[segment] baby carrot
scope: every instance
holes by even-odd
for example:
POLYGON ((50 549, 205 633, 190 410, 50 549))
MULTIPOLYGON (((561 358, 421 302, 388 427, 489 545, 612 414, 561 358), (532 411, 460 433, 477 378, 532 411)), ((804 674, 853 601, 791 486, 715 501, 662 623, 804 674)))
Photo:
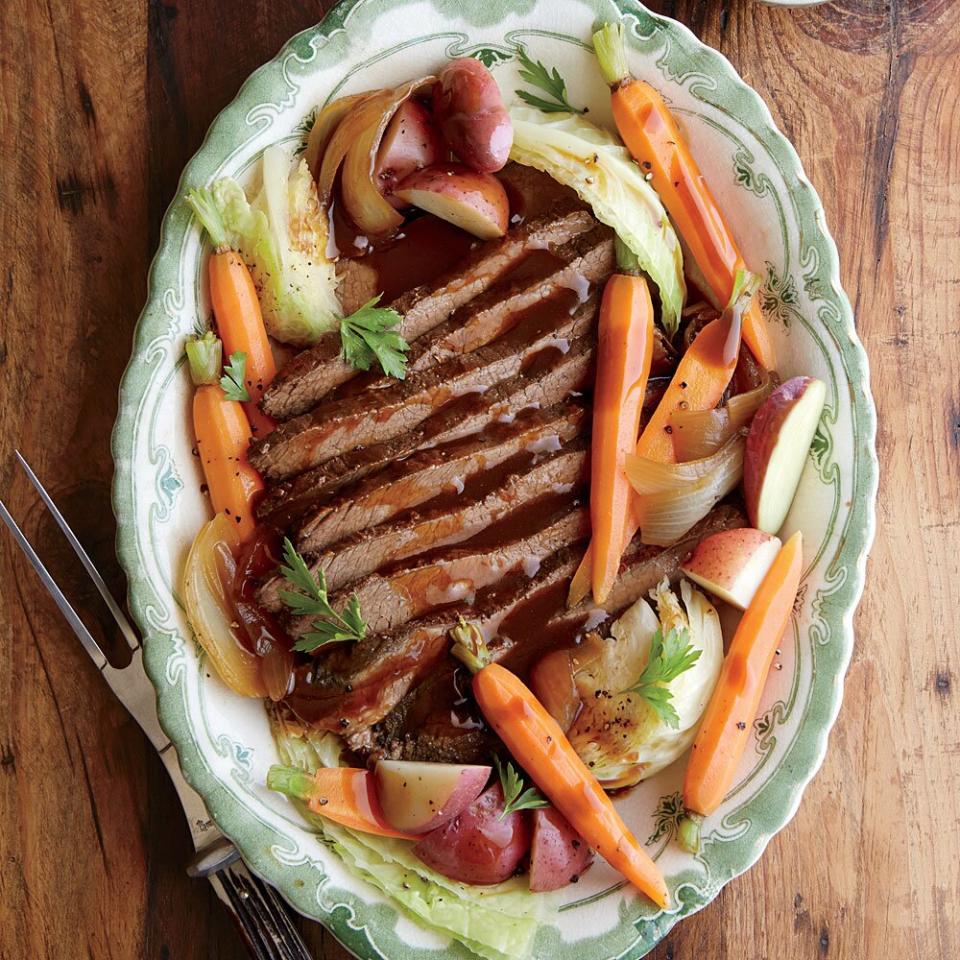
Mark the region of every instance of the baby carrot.
POLYGON ((244 261, 229 245, 227 232, 208 188, 190 190, 186 198, 209 235, 215 248, 208 265, 209 290, 218 332, 227 357, 241 351, 246 357, 245 385, 250 398, 244 405, 253 435, 260 438, 272 431, 275 425, 274 421, 259 409, 258 402, 276 374, 276 366, 264 323, 254 282, 244 261))
POLYGON ((402 839, 421 839, 391 828, 385 820, 377 797, 372 773, 365 769, 339 767, 319 768, 312 775, 298 768, 274 765, 268 770, 267 788, 306 802, 311 812, 347 827, 369 834, 402 839))
POLYGON ((264 487, 260 474, 247 462, 247 451, 251 438, 250 426, 242 405, 236 401, 227 399, 219 383, 222 348, 217 338, 209 333, 204 337, 188 341, 187 352, 192 377, 196 386, 193 401, 193 419, 197 450, 215 513, 222 513, 235 523, 237 536, 244 543, 253 535, 256 524, 253 512, 256 497, 264 487))
POLYGON ((592 565, 593 594, 599 604, 606 598, 616 577, 625 544, 623 536, 632 490, 624 469, 624 460, 636 445, 640 420, 653 351, 653 308, 646 281, 640 277, 616 274, 608 280, 604 289, 599 321, 597 374, 595 387, 591 455, 591 479, 590 498, 592 542, 596 560, 592 565))
POLYGON ((699 820, 716 810, 731 786, 748 741, 773 657, 789 620, 798 591, 802 565, 802 538, 799 530, 784 545, 761 584, 738 626, 692 748, 683 790, 687 816, 681 827, 681 841, 694 851, 699 846, 699 820))
POLYGON ((483 715, 519 763, 549 800, 591 847, 660 907, 667 908, 669 897, 664 879, 656 865, 627 827, 597 780, 579 757, 559 725, 518 677, 498 664, 489 662, 485 644, 478 630, 465 623, 453 631, 457 641, 451 651, 475 671, 471 689, 483 715))
MULTIPOLYGON (((745 265, 733 236, 673 116, 659 93, 651 85, 632 76, 627 66, 622 23, 607 24, 593 35, 593 42, 601 71, 611 88, 611 105, 618 132, 632 155, 648 173, 688 252, 688 270, 693 266, 692 277, 718 308, 730 300, 737 274, 745 265)), ((773 369, 776 360, 770 336, 758 305, 754 302, 743 316, 743 337, 758 362, 766 369, 773 369)))

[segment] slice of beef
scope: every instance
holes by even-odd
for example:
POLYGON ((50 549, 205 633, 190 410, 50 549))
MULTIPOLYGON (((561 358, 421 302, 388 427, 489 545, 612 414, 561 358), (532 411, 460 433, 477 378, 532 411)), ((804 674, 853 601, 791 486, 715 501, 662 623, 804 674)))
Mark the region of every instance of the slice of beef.
POLYGON ((575 238, 554 252, 548 249, 535 249, 492 288, 453 315, 415 344, 411 352, 410 366, 414 370, 421 370, 445 359, 475 350, 505 334, 523 313, 549 297, 559 288, 571 289, 582 301, 587 299, 591 285, 606 279, 615 267, 612 232, 605 226, 598 227, 575 238))
MULTIPOLYGON (((578 635, 608 623, 657 585, 664 576, 673 581, 678 578, 680 565, 698 541, 715 532, 745 525, 745 516, 736 507, 718 506, 680 542, 668 548, 644 546, 635 541, 625 556, 617 583, 602 609, 587 601, 571 611, 566 608, 565 599, 569 581, 578 566, 582 550, 567 547, 548 559, 520 598, 511 602, 509 590, 495 589, 472 610, 458 611, 489 636, 492 655, 523 677, 543 654, 574 642, 578 635)), ((436 711, 429 708, 436 693, 428 688, 418 697, 419 687, 396 674, 394 690, 405 687, 401 714, 388 713, 370 729, 363 715, 345 715, 352 745, 360 752, 373 758, 382 755, 421 760, 446 758, 448 762, 474 762, 472 750, 489 748, 489 734, 476 728, 479 718, 470 708, 469 698, 462 695, 456 698, 458 728, 444 732, 438 728, 448 705, 441 699, 436 711), (471 739, 460 740, 464 729, 474 733, 471 739), (430 737, 419 737, 420 730, 429 731, 430 737)), ((421 685, 455 667, 448 645, 439 649, 436 662, 421 674, 421 685)), ((437 627, 438 617, 408 625, 398 636, 409 640, 437 627)), ((393 697, 388 692, 377 704, 376 713, 393 697)))
MULTIPOLYGON (((364 528, 324 550, 310 566, 314 574, 322 570, 329 590, 334 591, 352 581, 365 577, 383 567, 420 554, 467 540, 528 502, 552 494, 566 493, 586 480, 587 441, 582 439, 565 448, 546 453, 524 450, 495 468, 476 475, 470 483, 425 503, 422 509, 407 509, 390 522, 364 528)), ((274 576, 263 585, 258 598, 261 606, 273 611, 283 607, 277 592, 283 588, 282 579, 274 576)))
POLYGON ((251 463, 268 479, 282 478, 302 472, 356 448, 382 443, 413 429, 452 400, 467 393, 484 393, 491 387, 524 371, 528 359, 553 344, 569 344, 569 340, 585 335, 594 325, 598 303, 594 296, 580 305, 574 291, 563 290, 525 310, 517 323, 505 336, 479 349, 380 388, 320 405, 316 411, 283 423, 268 436, 251 444, 248 455, 251 463))
POLYGON ((304 722, 349 736, 376 723, 388 714, 412 688, 432 673, 449 649, 449 632, 464 615, 493 637, 499 625, 508 614, 540 591, 569 580, 579 560, 578 552, 567 550, 546 559, 536 577, 530 580, 522 571, 477 595, 474 605, 451 606, 387 634, 369 635, 355 644, 342 644, 324 651, 313 661, 296 669, 294 687, 286 702, 296 716, 304 722))
MULTIPOLYGON (((510 515, 500 521, 497 535, 485 537, 476 536, 457 546, 443 548, 399 563, 378 573, 372 574, 342 589, 330 599, 335 609, 343 608, 351 595, 357 596, 369 631, 376 633, 388 632, 437 608, 466 601, 471 603, 476 593, 515 571, 522 570, 529 576, 535 575, 543 559, 570 544, 581 540, 589 534, 589 513, 585 507, 566 496, 546 496, 543 501, 524 504, 521 517, 510 515)), ((312 629, 312 617, 296 617, 287 622, 288 633, 295 639, 312 629)))
POLYGON ((560 449, 563 445, 589 428, 589 418, 583 406, 570 400, 545 409, 527 409, 509 423, 494 422, 476 434, 418 452, 342 491, 307 517, 298 528, 297 548, 303 554, 312 555, 367 528, 382 524, 404 511, 418 507, 446 493, 466 492, 463 487, 471 488, 475 478, 485 476, 518 457, 535 456, 560 449))
POLYGON ((466 487, 461 495, 441 497, 442 503, 421 511, 409 511, 391 523, 365 530, 320 555, 315 565, 324 570, 330 590, 402 560, 468 540, 491 525, 509 517, 514 510, 530 508, 532 501, 547 495, 566 494, 586 481, 587 441, 582 439, 569 448, 557 452, 531 467, 527 457, 515 465, 517 472, 510 472, 490 471, 494 487, 486 475, 481 475, 474 487, 466 487))
MULTIPOLYGON (((592 228, 597 223, 588 211, 567 206, 563 211, 549 214, 513 229, 503 238, 485 243, 473 251, 453 269, 432 282, 407 292, 391 304, 403 317, 400 332, 407 341, 413 341, 442 322, 454 311, 492 286, 500 276, 525 256, 528 251, 544 245, 565 243, 573 237, 592 228)), ((335 331, 323 335, 317 344, 299 354, 278 373, 262 400, 262 409, 276 419, 284 420, 303 413, 310 409, 331 390, 355 376, 359 372, 340 358, 340 333, 335 331)))
POLYGON ((571 342, 567 350, 562 343, 546 348, 530 361, 526 370, 482 394, 469 394, 459 397, 411 431, 386 442, 337 457, 289 481, 271 484, 258 507, 258 519, 284 528, 319 502, 342 491, 349 485, 387 467, 419 450, 424 450, 462 438, 470 438, 497 421, 507 422, 526 408, 549 408, 586 387, 592 380, 595 340, 592 335, 571 342))
MULTIPOLYGON (((477 350, 506 333, 530 310, 562 288, 572 290, 582 301, 587 299, 592 285, 606 279, 614 269, 615 263, 612 230, 602 225, 578 236, 555 251, 545 248, 534 249, 483 294, 475 298, 413 344, 408 356, 408 374, 424 370, 440 362, 477 350)), ((385 378, 373 376, 365 386, 383 386, 385 378)), ((363 378, 358 378, 345 386, 348 391, 363 378)))
MULTIPOLYGON (((366 258, 350 258, 342 257, 336 262, 337 294, 344 315, 351 315, 379 293, 377 272, 373 264, 366 258)), ((292 373, 294 369, 293 364, 301 364, 302 352, 289 364, 281 369, 279 377, 275 379, 274 384, 288 372, 292 373)), ((268 389, 263 404, 264 409, 278 402, 283 389, 278 387, 276 396, 271 400, 272 393, 268 389)), ((339 335, 328 335, 321 340, 320 344, 336 345, 339 351, 339 335)), ((314 345, 306 354, 316 350, 318 356, 326 351, 319 349, 320 345, 314 345)))
POLYGON ((495 174, 505 188, 510 201, 511 215, 511 223, 534 219, 555 211, 566 206, 585 206, 573 189, 560 183, 548 175, 531 167, 512 162, 495 174))

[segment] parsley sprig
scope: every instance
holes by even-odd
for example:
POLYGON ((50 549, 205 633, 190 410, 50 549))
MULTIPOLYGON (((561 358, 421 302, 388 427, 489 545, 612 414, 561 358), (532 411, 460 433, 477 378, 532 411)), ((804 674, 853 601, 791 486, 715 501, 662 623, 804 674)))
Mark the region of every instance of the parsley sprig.
POLYGON ((309 653, 329 643, 364 640, 367 626, 361 614, 359 600, 356 594, 352 594, 342 612, 337 614, 329 602, 325 577, 321 569, 315 578, 303 558, 299 555, 288 538, 284 538, 283 546, 284 564, 280 568, 280 574, 297 590, 293 591, 280 591, 280 597, 293 615, 316 618, 310 623, 313 629, 300 637, 294 645, 294 650, 309 653))
POLYGON ((549 806, 548 802, 534 786, 524 790, 524 780, 509 761, 504 765, 495 754, 493 760, 499 776, 504 796, 504 807, 498 819, 503 820, 510 813, 526 809, 535 809, 549 806))
POLYGON ((220 380, 220 384, 227 400, 247 402, 251 399, 245 383, 247 355, 243 352, 235 352, 230 355, 229 362, 224 368, 224 373, 220 380))
POLYGON ((356 368, 364 371, 369 370, 374 361, 378 362, 386 375, 401 380, 406 376, 406 353, 410 347, 397 330, 402 321, 401 315, 391 308, 380 308, 376 306, 380 299, 379 293, 348 317, 344 317, 340 323, 342 358, 356 368))
POLYGON ((652 640, 649 659, 635 685, 625 692, 637 694, 647 702, 661 720, 673 729, 679 729, 679 717, 672 703, 673 693, 666 685, 696 664, 702 652, 690 643, 688 630, 672 628, 664 638, 662 630, 658 628, 652 640))
POLYGON ((582 114, 586 110, 573 107, 568 101, 565 82, 555 67, 551 71, 541 61, 533 61, 521 46, 517 54, 521 67, 519 74, 522 80, 549 95, 552 99, 548 100, 524 90, 515 90, 516 94, 526 103, 547 113, 570 112, 582 114))

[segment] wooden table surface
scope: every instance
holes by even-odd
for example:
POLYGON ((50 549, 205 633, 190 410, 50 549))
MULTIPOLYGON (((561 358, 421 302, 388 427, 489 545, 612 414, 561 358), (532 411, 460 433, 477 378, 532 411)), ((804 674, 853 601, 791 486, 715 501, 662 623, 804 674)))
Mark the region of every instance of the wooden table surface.
MULTIPOLYGON (((773 8, 744 0, 666 0, 651 6, 678 18, 727 56, 768 103, 823 198, 872 370, 882 468, 877 534, 843 706, 824 764, 794 821, 773 841, 758 865, 728 886, 711 906, 681 924, 651 955, 661 960, 788 958, 955 960, 960 956, 960 722, 960 321, 960 3, 949 0, 847 0, 805 10, 773 8)), ((2 0, 0 21, 0 490, 98 636, 116 643, 108 618, 11 459, 15 446, 26 452, 118 591, 124 587, 113 553, 110 430, 160 224, 183 165, 199 146, 208 125, 249 73, 323 12, 323 2, 175 0, 2 0)), ((49 958, 242 958, 244 949, 208 886, 183 874, 192 849, 180 810, 160 762, 83 654, 25 562, 5 535, 0 538, 0 959, 49 958)), ((301 924, 318 957, 342 960, 346 953, 316 924, 301 924)))

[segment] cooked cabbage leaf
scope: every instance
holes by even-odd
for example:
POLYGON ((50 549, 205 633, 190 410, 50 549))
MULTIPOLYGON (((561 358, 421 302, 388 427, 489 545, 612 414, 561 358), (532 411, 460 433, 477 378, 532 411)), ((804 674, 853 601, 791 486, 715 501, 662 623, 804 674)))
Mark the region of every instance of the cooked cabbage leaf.
POLYGON ((262 161, 262 185, 251 202, 239 184, 229 177, 216 181, 209 190, 199 192, 205 204, 205 210, 191 203, 202 220, 215 217, 217 229, 210 234, 220 236, 228 247, 238 251, 250 269, 259 293, 265 325, 270 335, 278 341, 299 346, 311 344, 325 331, 337 329, 342 311, 335 292, 337 280, 333 262, 326 257, 327 229, 308 164, 300 158, 291 168, 291 156, 281 146, 270 146, 264 151, 262 161))
MULTIPOLYGON (((529 892, 527 878, 516 878, 494 886, 469 886, 449 879, 431 870, 414 856, 409 842, 365 834, 342 826, 311 813, 303 803, 292 801, 352 870, 395 901, 408 915, 425 927, 458 940, 484 960, 520 960, 528 954, 539 923, 541 898, 529 892)), ((340 765, 341 741, 335 734, 312 732, 286 723, 275 710, 271 710, 271 726, 282 762, 312 772, 321 766, 340 765)))
POLYGON ((558 181, 573 188, 592 209, 598 219, 614 229, 623 244, 659 288, 662 307, 662 324, 671 337, 677 330, 685 296, 682 252, 678 239, 660 199, 626 149, 610 134, 579 115, 569 114, 545 114, 529 107, 515 106, 510 108, 514 137, 510 156, 513 161, 544 171, 558 181))
POLYGON ((579 755, 607 789, 630 786, 658 772, 682 755, 692 742, 719 675, 723 657, 723 640, 718 615, 705 596, 684 580, 680 585, 682 604, 665 578, 653 592, 658 612, 643 598, 630 607, 611 628, 612 638, 602 641, 601 654, 577 672, 575 679, 584 706, 568 736, 579 755), (666 636, 672 632, 686 631, 693 649, 701 652, 692 665, 663 686, 671 693, 669 703, 676 716, 676 729, 643 697, 630 690, 645 671, 656 632, 666 636))

